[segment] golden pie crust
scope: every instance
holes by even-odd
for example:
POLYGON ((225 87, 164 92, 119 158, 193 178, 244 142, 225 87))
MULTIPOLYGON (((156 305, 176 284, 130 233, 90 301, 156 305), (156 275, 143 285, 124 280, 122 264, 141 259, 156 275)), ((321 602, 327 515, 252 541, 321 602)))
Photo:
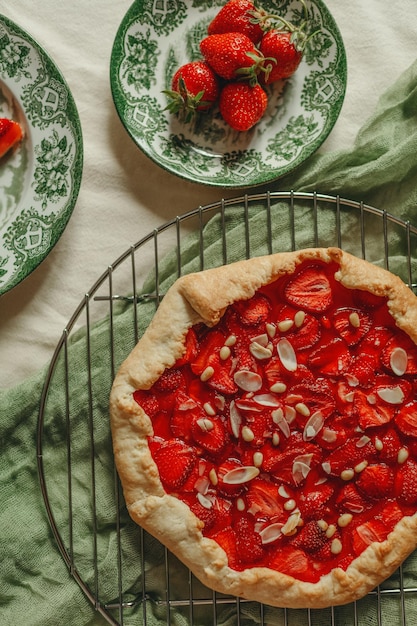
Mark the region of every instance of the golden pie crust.
POLYGON ((211 589, 274 606, 293 608, 319 608, 348 603, 363 596, 392 574, 399 565, 417 546, 417 514, 403 518, 383 542, 370 544, 345 570, 335 568, 315 583, 301 581, 266 567, 252 567, 239 571, 229 568, 226 552, 213 540, 202 535, 202 523, 181 500, 166 493, 161 483, 157 467, 151 455, 147 439, 153 432, 151 421, 134 399, 133 392, 138 389, 149 389, 167 367, 171 367, 184 352, 184 341, 189 327, 201 322, 211 327, 219 321, 227 306, 238 300, 251 298, 258 288, 274 281, 281 276, 292 274, 298 265, 307 260, 319 260, 326 263, 336 262, 340 266, 334 277, 347 288, 363 290, 388 298, 388 308, 396 323, 417 345, 417 298, 400 279, 389 272, 336 248, 312 248, 299 251, 260 257, 184 276, 177 280, 165 296, 144 335, 121 366, 115 378, 110 399, 111 426, 115 459, 129 513, 134 521, 153 535, 189 567, 196 576, 211 589))

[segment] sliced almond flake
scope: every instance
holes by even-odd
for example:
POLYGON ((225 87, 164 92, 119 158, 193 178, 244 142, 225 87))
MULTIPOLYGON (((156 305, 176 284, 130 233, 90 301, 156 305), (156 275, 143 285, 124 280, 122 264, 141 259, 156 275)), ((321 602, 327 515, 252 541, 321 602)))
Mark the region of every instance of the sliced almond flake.
POLYGON ((237 438, 239 438, 240 432, 240 428, 242 421, 241 416, 236 406, 234 401, 232 400, 230 404, 230 413, 229 415, 230 423, 233 435, 237 438))
POLYGON ((260 472, 259 468, 252 466, 244 466, 235 468, 226 473, 223 477, 223 482, 227 484, 243 484, 248 482, 258 476, 260 472))
POLYGON ((274 393, 284 393, 287 389, 287 385, 284 383, 279 381, 270 386, 270 391, 274 393))
POLYGON ((206 402, 205 404, 204 402, 203 408, 206 414, 210 416, 214 416, 216 413, 216 412, 212 405, 208 402, 206 402))
POLYGON ((255 467, 261 467, 263 462, 263 457, 264 459, 263 453, 260 451, 255 451, 253 455, 253 463, 255 467))
POLYGON ((277 349, 278 355, 284 368, 291 372, 296 371, 297 367, 297 360, 295 352, 293 347, 287 338, 282 338, 277 344, 277 349))
POLYGON ((263 347, 267 347, 269 342, 269 337, 265 332, 261 334, 251 338, 251 342, 254 343, 254 342, 262 346, 263 347))
POLYGON ((213 375, 214 373, 214 368, 211 366, 209 366, 204 369, 200 376, 201 381, 204 382, 208 381, 213 375))
POLYGON ((288 438, 290 435, 290 430, 289 425, 284 416, 283 412, 281 408, 279 408, 274 411, 273 410, 271 414, 274 422, 280 429, 284 435, 288 438))
POLYGON ((296 419, 297 413, 294 407, 285 405, 285 409, 284 412, 285 420, 286 420, 288 424, 292 424, 292 422, 296 419))
POLYGON ((320 410, 316 410, 310 417, 306 423, 303 433, 303 437, 304 441, 310 441, 315 438, 318 433, 320 432, 323 427, 324 423, 324 419, 323 415, 320 410))
POLYGON ((303 396, 299 394, 289 393, 286 397, 285 399, 287 404, 292 404, 301 403, 303 399, 303 396))
POLYGON ((198 405, 197 404, 192 398, 190 398, 188 399, 180 404, 179 403, 178 410, 182 411, 186 411, 194 408, 198 405))
POLYGON ((363 435, 356 443, 356 447, 359 448, 361 448, 371 441, 369 437, 367 435, 363 435))
POLYGON ((398 451, 397 460, 398 463, 401 464, 405 463, 409 456, 409 452, 408 449, 403 447, 398 451))
POLYGON ((305 312, 301 310, 300 310, 295 314, 294 319, 295 326, 298 328, 303 324, 305 317, 305 312))
POLYGON ((195 481, 194 486, 197 492, 203 495, 205 495, 209 489, 210 483, 209 479, 205 476, 201 476, 195 481))
POLYGON ((214 427, 213 422, 207 418, 200 418, 202 419, 198 419, 196 423, 203 432, 210 432, 214 427))
POLYGON ((271 543, 275 541, 282 535, 281 531, 283 527, 283 523, 272 523, 259 531, 259 535, 261 536, 262 544, 266 545, 271 543))
POLYGON ((349 315, 349 321, 351 325, 355 328, 359 328, 360 326, 360 319, 358 313, 355 311, 349 315))
POLYGON ((327 477, 320 477, 315 483, 316 486, 321 485, 329 481, 327 477))
POLYGON ((262 412, 262 407, 253 402, 253 400, 249 397, 249 393, 246 398, 241 398, 236 400, 235 403, 237 408, 242 411, 258 412, 262 412))
POLYGON ((203 507, 207 509, 211 509, 213 506, 213 501, 201 493, 199 492, 197 492, 197 499, 203 507))
POLYGON ((224 396, 220 395, 219 395, 214 398, 214 403, 217 409, 218 408, 219 410, 223 410, 225 406, 225 400, 224 396))
POLYGON ((228 347, 231 347, 235 345, 237 340, 236 336, 232 334, 233 335, 229 335, 225 341, 225 343, 224 345, 228 347))
POLYGON ((269 323, 266 324, 266 329, 267 333, 270 338, 274 338, 276 334, 276 328, 275 324, 269 323))
POLYGON ((381 399, 390 404, 401 404, 404 400, 404 394, 402 389, 399 385, 392 387, 383 387, 377 389, 377 394, 381 399))
POLYGON ((369 404, 374 405, 376 404, 376 398, 374 394, 370 394, 367 396, 367 400, 369 404))
POLYGON ((254 341, 250 343, 249 349, 252 355, 256 358, 260 360, 268 359, 272 357, 272 351, 267 347, 265 347, 255 341, 254 341))
POLYGON ((287 536, 292 534, 293 532, 297 527, 299 523, 301 518, 301 514, 299 510, 296 510, 290 515, 285 523, 282 527, 281 530, 282 534, 286 535, 287 536))
POLYGON ((359 385, 359 381, 357 377, 353 375, 349 374, 346 374, 346 378, 347 382, 350 387, 355 387, 359 385))
POLYGON ((275 395, 271 394, 261 394, 253 396, 253 401, 262 406, 269 407, 278 407, 280 406, 280 402, 276 397, 275 395))
POLYGON ((303 402, 300 402, 295 405, 295 410, 303 416, 306 417, 310 416, 310 410, 307 405, 303 402))
POLYGON ((295 460, 292 469, 292 473, 294 480, 297 485, 301 483, 308 475, 311 470, 310 464, 300 460, 295 460))
POLYGON ((250 392, 258 391, 262 386, 262 377, 258 374, 254 372, 247 370, 240 370, 234 373, 234 381, 239 388, 245 391, 250 392))
POLYGON ((251 428, 245 425, 245 426, 242 427, 242 431, 241 432, 243 440, 248 443, 254 440, 255 436, 251 428))
POLYGON ((207 465, 206 461, 204 459, 200 459, 198 465, 198 470, 199 476, 202 476, 205 472, 207 465))
POLYGON ((290 319, 284 319, 278 323, 278 328, 281 332, 285 332, 289 330, 294 324, 294 320, 290 319))
POLYGON ((219 355, 221 360, 227 360, 231 355, 231 351, 229 347, 225 345, 220 349, 219 355))
POLYGON ((324 427, 323 430, 322 436, 324 440, 328 443, 333 443, 337 438, 337 431, 331 429, 327 427, 324 427))
POLYGON ((245 510, 246 506, 245 502, 243 498, 238 498, 236 501, 236 506, 239 511, 242 512, 245 510))
POLYGON ((278 489, 278 493, 281 497, 286 498, 290 498, 290 495, 284 485, 280 485, 280 486, 278 489))
POLYGON ((327 462, 323 462, 322 465, 323 470, 326 474, 330 474, 331 472, 331 467, 330 463, 326 461, 327 462))
POLYGON ((392 351, 390 357, 390 365, 392 370, 396 375, 401 376, 406 372, 408 363, 408 354, 403 348, 399 347, 395 347, 392 351))

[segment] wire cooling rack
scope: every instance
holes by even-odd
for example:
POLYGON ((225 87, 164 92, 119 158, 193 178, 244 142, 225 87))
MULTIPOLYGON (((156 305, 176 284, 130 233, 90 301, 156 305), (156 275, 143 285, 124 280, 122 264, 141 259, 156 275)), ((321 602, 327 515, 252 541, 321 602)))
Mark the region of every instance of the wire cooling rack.
POLYGON ((42 393, 37 436, 37 453, 40 484, 48 517, 56 542, 70 573, 96 610, 99 623, 138 625, 171 624, 198 626, 288 626, 414 626, 417 622, 417 556, 413 554, 391 578, 363 599, 350 605, 322 610, 290 610, 274 608, 215 593, 205 587, 167 550, 131 521, 126 510, 113 460, 108 412, 108 395, 116 370, 138 339, 170 283, 183 273, 258 255, 313 246, 336 246, 397 273, 415 292, 417 280, 417 228, 386 212, 359 202, 313 193, 274 192, 239 197, 200 207, 161 226, 133 245, 110 266, 84 296, 63 332, 52 359, 42 393))

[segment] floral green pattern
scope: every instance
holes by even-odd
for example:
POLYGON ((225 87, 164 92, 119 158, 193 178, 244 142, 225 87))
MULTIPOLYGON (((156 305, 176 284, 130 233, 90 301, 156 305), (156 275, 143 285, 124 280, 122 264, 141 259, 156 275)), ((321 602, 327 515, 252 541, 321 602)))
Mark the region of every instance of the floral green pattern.
MULTIPOLYGON (((214 186, 240 188, 265 184, 288 173, 312 154, 328 136, 339 115, 346 88, 346 56, 339 30, 322 0, 309 1, 310 32, 319 31, 308 43, 302 63, 293 77, 284 83, 268 88, 269 102, 267 113, 258 125, 246 133, 237 133, 225 124, 216 108, 192 125, 183 124, 166 110, 167 100, 163 91, 170 87, 174 72, 184 63, 201 58, 199 43, 207 33, 207 26, 223 4, 224 0, 159 0, 135 0, 122 21, 113 44, 110 73, 113 99, 120 117, 130 135, 143 152, 168 172, 192 181, 214 186)), ((296 24, 305 20, 301 0, 263 0, 262 5, 271 13, 280 15, 296 24)))
POLYGON ((31 273, 47 255, 61 235, 71 215, 78 194, 82 172, 83 152, 81 127, 74 101, 67 85, 61 74, 47 55, 31 37, 17 25, 0 15, 0 116, 15 118, 22 124, 26 137, 32 137, 30 142, 24 139, 14 150, 3 159, 0 168, 0 295, 12 288, 31 273))

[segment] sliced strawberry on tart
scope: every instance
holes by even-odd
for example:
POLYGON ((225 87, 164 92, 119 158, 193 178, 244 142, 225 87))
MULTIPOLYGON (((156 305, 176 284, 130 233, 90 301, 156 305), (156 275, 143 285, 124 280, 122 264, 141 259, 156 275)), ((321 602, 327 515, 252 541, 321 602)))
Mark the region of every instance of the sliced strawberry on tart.
POLYGON ((111 395, 111 412, 115 457, 130 515, 180 557, 207 586, 220 591, 279 606, 294 607, 319 607, 348 602, 360 597, 390 575, 417 544, 417 299, 398 277, 334 248, 276 254, 180 278, 166 295, 147 331, 118 372, 111 395))

